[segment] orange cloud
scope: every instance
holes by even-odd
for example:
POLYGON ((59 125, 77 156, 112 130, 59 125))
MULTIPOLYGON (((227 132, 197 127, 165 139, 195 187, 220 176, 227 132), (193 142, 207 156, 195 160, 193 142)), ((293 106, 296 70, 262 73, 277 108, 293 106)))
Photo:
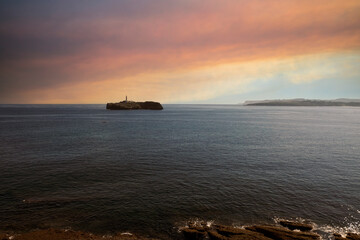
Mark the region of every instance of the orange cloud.
MULTIPOLYGON (((146 100, 150 99, 167 103, 181 102, 202 101, 215 98, 226 94, 233 95, 254 91, 258 84, 276 81, 284 81, 291 85, 298 85, 312 83, 320 80, 337 78, 343 81, 347 79, 359 79, 360 73, 356 67, 360 59, 360 54, 354 54, 350 52, 343 52, 339 53, 327 53, 312 55, 306 55, 277 59, 233 62, 231 63, 192 69, 161 70, 142 73, 120 79, 115 77, 89 82, 80 82, 55 88, 37 90, 34 95, 34 90, 25 93, 23 97, 31 99, 35 103, 41 103, 43 98, 47 99, 47 103, 101 103, 121 100, 126 95, 135 100, 146 100)), ((359 83, 352 87, 360 88, 359 83)))

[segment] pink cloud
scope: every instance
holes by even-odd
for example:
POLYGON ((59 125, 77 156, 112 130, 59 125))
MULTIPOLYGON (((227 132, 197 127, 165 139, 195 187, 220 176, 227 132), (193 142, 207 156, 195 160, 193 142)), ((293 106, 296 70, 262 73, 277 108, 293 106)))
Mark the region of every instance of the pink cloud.
POLYGON ((123 82, 127 77, 149 72, 194 69, 233 62, 280 58, 331 51, 342 51, 360 48, 360 2, 356 0, 341 1, 337 0, 320 0, 316 1, 302 0, 290 1, 286 0, 270 1, 220 1, 210 0, 205 3, 201 1, 185 1, 181 2, 155 1, 150 8, 129 8, 134 14, 116 14, 122 6, 116 4, 103 9, 103 13, 98 16, 81 12, 77 15, 71 15, 67 18, 63 17, 43 21, 43 19, 4 21, 0 24, 0 33, 3 39, 4 53, 0 59, 1 85, 1 101, 6 101, 10 95, 21 95, 21 91, 28 91, 64 87, 75 83, 98 82, 104 79, 115 78, 123 82))

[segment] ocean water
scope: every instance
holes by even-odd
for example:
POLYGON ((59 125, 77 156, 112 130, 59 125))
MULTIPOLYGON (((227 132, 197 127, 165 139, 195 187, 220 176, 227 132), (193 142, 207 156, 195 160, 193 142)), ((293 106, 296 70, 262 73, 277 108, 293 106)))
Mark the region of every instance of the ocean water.
POLYGON ((263 223, 272 223, 278 219, 300 219, 315 222, 318 230, 359 231, 360 227, 360 108, 352 107, 257 107, 230 105, 164 105, 164 111, 106 111, 104 105, 0 105, 0 230, 25 231, 36 228, 58 227, 89 231, 96 233, 131 232, 168 239, 180 238, 177 230, 188 221, 197 220, 236 225, 263 223))

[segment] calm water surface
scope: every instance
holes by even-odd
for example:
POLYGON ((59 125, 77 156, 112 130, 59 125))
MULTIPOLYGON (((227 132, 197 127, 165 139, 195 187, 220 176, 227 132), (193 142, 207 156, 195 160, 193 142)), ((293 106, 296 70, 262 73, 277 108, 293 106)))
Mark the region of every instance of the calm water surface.
POLYGON ((99 233, 127 231, 176 239, 177 229, 187 221, 196 219, 236 225, 259 223, 273 223, 276 218, 294 219, 299 218, 313 221, 322 229, 333 227, 360 231, 360 108, 344 107, 247 107, 231 105, 165 105, 164 111, 106 111, 104 105, 0 105, 0 229, 27 230, 40 227, 67 227, 99 233))

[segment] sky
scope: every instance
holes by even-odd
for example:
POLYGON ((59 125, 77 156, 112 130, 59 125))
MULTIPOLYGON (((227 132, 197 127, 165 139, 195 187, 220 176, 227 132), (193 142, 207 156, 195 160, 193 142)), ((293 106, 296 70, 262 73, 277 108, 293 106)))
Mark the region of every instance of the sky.
POLYGON ((206 103, 235 104, 250 100, 297 98, 324 99, 349 98, 360 98, 360 0, 151 0, 48 0, 44 1, 34 0, 1 0, 0 5, 0 103, 45 103, 102 103, 119 101, 126 98, 137 101, 151 100, 163 103, 206 103))

